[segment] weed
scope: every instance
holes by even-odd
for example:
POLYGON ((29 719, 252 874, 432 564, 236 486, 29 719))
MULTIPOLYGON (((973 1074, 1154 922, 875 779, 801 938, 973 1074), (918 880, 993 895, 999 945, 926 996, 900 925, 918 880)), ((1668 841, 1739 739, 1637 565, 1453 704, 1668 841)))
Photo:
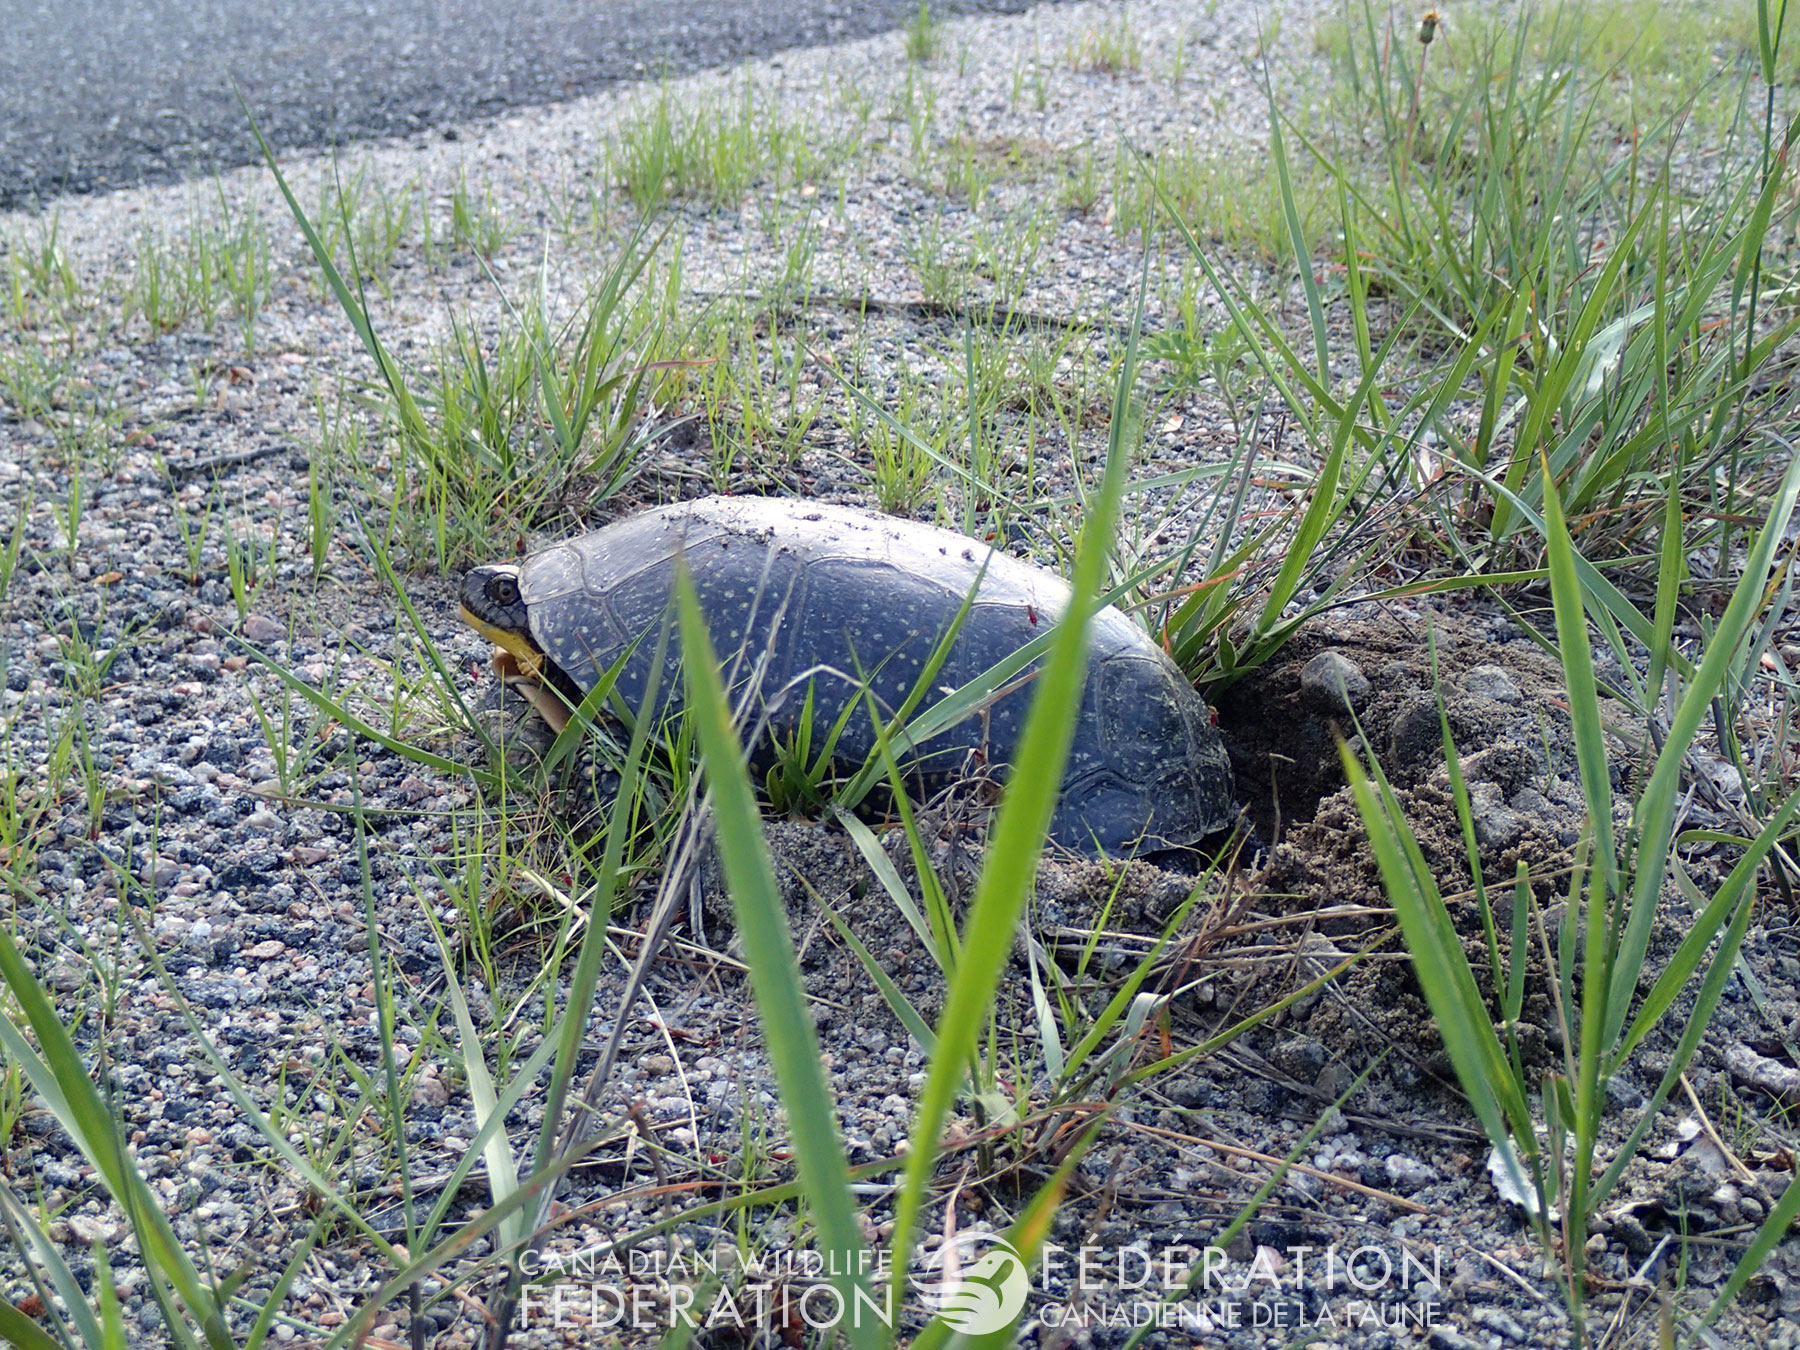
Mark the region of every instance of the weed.
POLYGON ((967 264, 954 256, 945 237, 941 220, 935 215, 927 215, 920 222, 914 235, 907 245, 907 258, 918 278, 921 295, 929 303, 948 306, 959 302, 966 289, 968 276, 967 264))
POLYGON ((630 361, 657 317, 630 295, 651 259, 655 244, 634 236, 570 320, 558 327, 549 319, 548 264, 540 269, 536 293, 519 306, 507 302, 503 327, 490 344, 453 321, 451 343, 438 357, 436 390, 428 391, 402 369, 374 329, 361 289, 344 281, 322 237, 269 157, 279 185, 336 299, 377 367, 374 389, 399 455, 387 538, 404 538, 410 556, 454 567, 485 555, 497 530, 522 529, 542 511, 556 509, 578 485, 588 501, 610 495, 629 477, 648 438, 638 422, 646 372, 630 361))
POLYGON ((318 429, 308 463, 307 530, 308 554, 315 583, 323 576, 331 561, 336 523, 336 498, 335 473, 339 465, 360 465, 363 461, 364 430, 361 419, 346 409, 341 399, 328 408, 322 390, 314 390, 318 429))
POLYGON ((677 108, 665 90, 650 110, 629 122, 620 132, 612 171, 640 211, 647 211, 674 197, 693 197, 716 204, 738 203, 754 184, 765 184, 775 192, 817 176, 842 148, 818 143, 809 127, 786 120, 746 82, 737 101, 686 111, 677 108))
POLYGON ((1076 167, 1066 173, 1058 185, 1057 203, 1061 208, 1083 214, 1091 213, 1099 201, 1101 193, 1095 155, 1091 143, 1083 147, 1076 167))
POLYGON ((916 76, 914 70, 909 67, 894 104, 888 115, 890 121, 906 123, 909 133, 909 154, 917 172, 923 174, 935 122, 938 91, 928 77, 916 76))
POLYGON ((47 221, 39 219, 31 236, 23 232, 0 240, 0 254, 6 259, 5 288, 6 308, 14 327, 22 331, 40 327, 50 319, 65 320, 85 302, 85 292, 79 274, 62 243, 60 215, 52 214, 47 221))
POLYGON ((495 205, 491 187, 485 185, 478 191, 470 188, 465 170, 460 169, 450 199, 449 239, 451 248, 470 252, 480 259, 491 259, 503 249, 512 236, 514 227, 495 205))
POLYGON ((905 30, 905 53, 907 61, 914 64, 922 64, 931 61, 938 53, 942 44, 941 28, 930 12, 928 0, 919 0, 919 4, 905 30))
POLYGON ((1131 29, 1128 9, 1120 7, 1116 21, 1086 31, 1078 42, 1071 44, 1068 54, 1068 65, 1079 71, 1116 76, 1138 71, 1142 64, 1142 49, 1138 36, 1131 29))
MULTIPOLYGON (((1121 232, 1153 232, 1170 212, 1197 235, 1219 244, 1225 251, 1269 261, 1292 261, 1295 255, 1290 240, 1281 185, 1266 156, 1190 143, 1162 148, 1153 158, 1139 159, 1123 154, 1114 161, 1112 200, 1114 228, 1121 232)), ((1293 190, 1309 257, 1325 234, 1331 201, 1326 180, 1301 172, 1294 177, 1293 190)))
POLYGON ((1040 208, 1026 208, 1004 219, 980 221, 971 233, 967 266, 970 274, 988 281, 992 285, 994 305, 1006 309, 1016 304, 1036 277, 1038 261, 1045 246, 1055 234, 1058 221, 1040 208))
POLYGON ((21 340, 0 345, 0 395, 21 420, 44 419, 64 404, 66 389, 76 377, 75 361, 68 355, 32 340, 21 340))
POLYGON ((28 481, 15 504, 9 529, 4 543, 0 545, 0 603, 6 599, 22 556, 27 522, 33 510, 33 488, 28 481))
MULTIPOLYGON (((915 441, 885 419, 869 418, 858 404, 851 411, 851 440, 866 449, 873 489, 882 510, 903 516, 917 513, 933 480, 933 460, 915 441)), ((918 425, 918 387, 908 381, 895 412, 895 419, 908 427, 918 425)), ((936 434, 940 444, 944 438, 941 432, 936 434)))

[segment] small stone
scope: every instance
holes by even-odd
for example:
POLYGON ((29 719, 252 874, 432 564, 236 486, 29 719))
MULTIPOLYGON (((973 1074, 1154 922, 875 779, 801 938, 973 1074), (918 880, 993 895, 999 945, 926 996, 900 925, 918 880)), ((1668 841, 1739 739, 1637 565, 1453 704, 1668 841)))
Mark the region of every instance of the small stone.
POLYGON ((1393 1154, 1385 1160, 1384 1169, 1389 1185, 1403 1193, 1415 1191, 1433 1183, 1439 1178, 1434 1168, 1416 1159, 1403 1154, 1393 1154))
POLYGON ((269 618, 260 615, 252 614, 245 619, 242 630, 245 639, 258 645, 268 645, 279 642, 286 637, 286 629, 269 618))
POLYGON ((1337 712, 1358 708, 1366 701, 1371 689, 1370 682, 1357 665, 1341 652, 1333 650, 1320 653, 1307 662, 1300 674, 1301 692, 1306 701, 1324 712, 1337 712))
POLYGON ((279 956, 287 950, 284 943, 275 939, 269 939, 254 945, 247 949, 244 954, 251 959, 264 960, 272 959, 279 956))
POLYGON ((1528 1340, 1528 1333, 1522 1325, 1503 1310, 1485 1306, 1471 1306, 1467 1314, 1470 1321, 1513 1341, 1523 1343, 1528 1340))
POLYGON ((1500 703, 1516 705, 1522 701, 1522 693, 1507 671, 1496 665, 1484 664, 1473 668, 1466 673, 1461 682, 1465 693, 1500 703))
POLYGON ((168 858, 153 855, 145 859, 140 869, 140 878, 145 884, 160 888, 173 885, 183 871, 178 863, 168 858))
POLYGON ((1333 1099, 1340 1098, 1349 1088, 1355 1075, 1349 1066, 1341 1061, 1334 1061, 1325 1065, 1314 1082, 1314 1087, 1320 1092, 1333 1099))
POLYGON ((1478 782, 1468 785, 1470 811, 1477 842, 1485 849, 1491 851, 1503 850, 1517 840, 1525 827, 1519 815, 1505 806, 1499 786, 1488 782, 1478 782))
POLYGON ((1299 1037, 1277 1044, 1268 1053, 1269 1062, 1285 1074, 1303 1084, 1313 1085, 1330 1057, 1322 1042, 1310 1037, 1299 1037))
POLYGON ((1440 758, 1442 749, 1441 723, 1436 699, 1428 694, 1412 695, 1391 722, 1388 748, 1389 764, 1410 765, 1440 758))
POLYGON ((68 1227, 71 1235, 83 1244, 90 1247, 96 1243, 110 1243, 116 1235, 116 1225, 99 1218, 80 1215, 71 1215, 68 1220, 68 1227))

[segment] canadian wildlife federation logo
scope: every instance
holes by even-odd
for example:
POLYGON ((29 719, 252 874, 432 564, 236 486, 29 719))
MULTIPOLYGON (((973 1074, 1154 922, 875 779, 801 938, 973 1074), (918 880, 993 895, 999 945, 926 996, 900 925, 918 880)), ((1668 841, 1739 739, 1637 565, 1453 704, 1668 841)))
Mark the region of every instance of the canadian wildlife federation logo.
POLYGON ((921 1267, 912 1276, 912 1286, 926 1306, 941 1316, 950 1329, 968 1335, 984 1335, 1010 1326, 1024 1309, 1031 1285, 1026 1263, 1014 1247, 998 1234, 963 1230, 925 1257, 921 1267))

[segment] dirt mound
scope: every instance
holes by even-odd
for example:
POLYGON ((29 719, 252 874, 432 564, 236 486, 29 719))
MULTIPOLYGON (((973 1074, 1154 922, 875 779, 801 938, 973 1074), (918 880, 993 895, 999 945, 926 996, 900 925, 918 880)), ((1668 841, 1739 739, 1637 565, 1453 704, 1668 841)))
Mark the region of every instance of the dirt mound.
MULTIPOLYGON (((1489 898, 1503 927, 1510 918, 1515 870, 1523 862, 1539 903, 1554 906, 1563 892, 1585 814, 1560 664, 1505 618, 1472 608, 1383 605, 1346 610, 1307 629, 1272 663, 1223 692, 1217 702, 1241 797, 1267 848, 1265 863, 1249 882, 1258 908, 1272 914, 1319 916, 1311 927, 1346 956, 1391 927, 1387 898, 1340 761, 1340 739, 1371 753, 1388 778, 1480 972, 1487 968, 1485 943, 1442 744, 1440 710, 1447 718, 1466 782, 1489 898)), ((1304 1031, 1344 1050, 1360 1042, 1417 1051, 1422 1066, 1441 1070, 1436 1033, 1407 961, 1365 962, 1299 1017, 1304 1031)))

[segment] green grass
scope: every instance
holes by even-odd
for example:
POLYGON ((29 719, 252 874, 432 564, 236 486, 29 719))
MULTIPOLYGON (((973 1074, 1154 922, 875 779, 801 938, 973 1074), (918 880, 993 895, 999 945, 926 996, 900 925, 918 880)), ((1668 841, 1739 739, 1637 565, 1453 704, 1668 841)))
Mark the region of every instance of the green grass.
POLYGON ((931 13, 928 0, 921 0, 905 30, 905 52, 907 61, 914 64, 923 64, 932 60, 938 53, 942 44, 941 26, 931 13))
MULTIPOLYGON (((1127 154, 1116 157, 1113 166, 1114 227, 1122 233, 1153 233, 1166 228, 1171 213, 1199 238, 1208 239, 1229 255, 1269 262, 1292 262, 1294 248, 1287 228, 1281 184, 1267 157, 1258 151, 1185 142, 1159 150, 1151 160, 1138 160, 1127 154)), ((1297 173, 1294 187, 1309 258, 1324 242, 1331 226, 1333 204, 1328 183, 1320 175, 1303 170, 1297 173)))
POLYGON ((1081 38, 1069 47, 1067 63, 1077 71, 1116 76, 1137 72, 1143 63, 1141 41, 1131 28, 1129 9, 1121 5, 1116 17, 1086 31, 1081 38))
POLYGON ((210 332, 226 314, 236 319, 245 351, 254 349, 256 321, 274 283, 267 232, 255 206, 237 206, 227 199, 223 185, 218 183, 216 208, 194 201, 187 226, 170 237, 153 226, 139 231, 125 297, 124 318, 138 320, 152 337, 193 322, 210 332))
POLYGON ((677 106, 666 92, 622 129, 611 171, 640 210, 650 210, 672 199, 691 198, 715 205, 736 205, 756 186, 773 195, 789 193, 825 171, 841 153, 829 144, 820 144, 814 127, 785 119, 778 108, 746 83, 738 97, 690 111, 677 106))

